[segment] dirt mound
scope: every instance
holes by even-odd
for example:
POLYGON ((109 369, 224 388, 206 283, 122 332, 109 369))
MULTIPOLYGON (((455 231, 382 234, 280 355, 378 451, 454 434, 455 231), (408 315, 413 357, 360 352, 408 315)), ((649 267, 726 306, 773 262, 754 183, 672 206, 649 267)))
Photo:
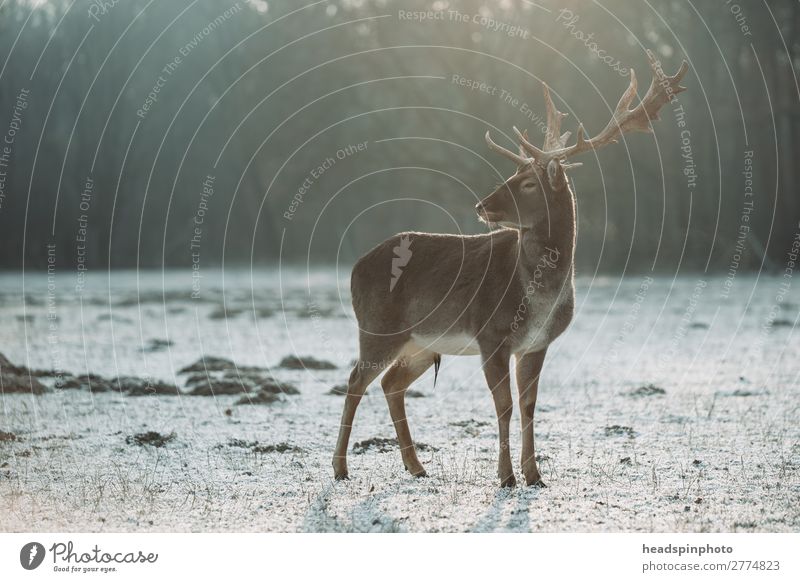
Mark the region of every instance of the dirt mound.
POLYGON ((20 375, 26 373, 27 373, 27 368, 21 366, 17 366, 12 363, 0 352, 0 372, 20 375))
POLYGON ((456 421, 448 423, 449 425, 463 429, 464 433, 472 437, 478 436, 484 431, 484 427, 490 426, 489 422, 472 419, 465 419, 467 420, 456 421))
MULTIPOLYGON (((353 444, 352 450, 354 454, 363 454, 371 451, 381 453, 389 452, 400 447, 396 438, 373 437, 353 444)), ((419 442, 414 442, 417 451, 437 451, 438 448, 419 442)))
POLYGON ((295 453, 302 453, 306 451, 302 448, 282 441, 281 443, 265 445, 255 445, 251 450, 256 453, 264 454, 275 453, 284 453, 288 452, 295 453))
POLYGON ((130 445, 147 446, 152 446, 157 448, 161 448, 176 438, 176 434, 174 432, 166 435, 155 431, 146 431, 148 432, 138 433, 126 437, 126 443, 130 445))
POLYGON ((189 394, 195 396, 210 396, 233 395, 239 395, 250 392, 252 387, 249 383, 231 380, 220 380, 203 378, 203 381, 195 384, 189 394))
POLYGON ((70 374, 59 374, 56 378, 54 386, 56 389, 71 390, 84 390, 94 393, 121 392, 131 396, 166 395, 180 395, 181 391, 173 384, 157 380, 128 376, 121 376, 115 379, 108 379, 96 374, 85 374, 77 376, 70 374))
POLYGON ((246 311, 244 309, 231 307, 219 306, 212 311, 208 314, 209 319, 216 320, 221 320, 235 317, 246 311))
POLYGON ((647 384, 649 385, 644 385, 632 390, 629 394, 634 397, 642 397, 651 396, 662 395, 666 394, 666 390, 653 384, 647 384))
POLYGON ((283 358, 279 364, 280 368, 299 370, 307 369, 312 370, 332 370, 337 369, 337 366, 330 362, 325 360, 320 360, 310 356, 288 356, 283 358))
POLYGON ((140 348, 140 351, 147 353, 153 353, 161 351, 173 346, 175 344, 171 340, 159 339, 150 339, 145 345, 140 348))
POLYGON ((267 405, 283 401, 283 397, 279 394, 272 393, 264 390, 260 390, 254 394, 248 394, 236 401, 235 405, 267 404, 267 405))
POLYGON ((104 378, 96 374, 87 374, 76 376, 69 374, 64 374, 56 377, 55 389, 68 389, 85 390, 97 393, 101 392, 118 391, 119 389, 115 381, 104 378))
POLYGON ((38 380, 35 373, 22 366, 17 366, 12 363, 2 354, 0 354, 0 393, 9 394, 15 393, 24 394, 42 394, 47 391, 46 387, 38 380))
POLYGON ((119 377, 114 385, 129 396, 169 395, 179 395, 182 393, 175 385, 160 381, 155 381, 134 377, 119 377))
POLYGON ((42 394, 48 391, 46 388, 37 378, 27 374, 15 374, 2 372, 0 375, 0 392, 7 394, 42 394))
POLYGON ((247 394, 256 391, 266 392, 272 394, 296 395, 300 393, 294 385, 276 380, 267 369, 253 367, 239 367, 235 369, 227 369, 221 372, 217 371, 194 373, 187 378, 186 386, 190 394, 203 396, 247 394))
POLYGON ((205 355, 195 362, 181 369, 178 373, 180 374, 214 372, 219 372, 227 370, 235 370, 236 366, 233 361, 229 359, 205 355))
POLYGON ((284 453, 288 452, 295 453, 302 453, 307 452, 302 448, 286 442, 282 442, 275 444, 263 444, 256 441, 252 441, 248 442, 241 439, 231 439, 228 443, 229 447, 248 449, 254 453, 260 454, 279 453, 284 453))
POLYGON ((297 395, 301 393, 295 386, 289 383, 277 381, 271 378, 261 381, 258 385, 259 390, 273 394, 297 395))
POLYGON ((718 392, 718 394, 728 397, 748 397, 769 395, 769 392, 766 390, 761 391, 742 389, 737 389, 730 392, 718 392))
POLYGON ((604 427, 604 432, 605 436, 626 436, 629 438, 635 438, 635 432, 632 427, 627 426, 615 425, 612 425, 604 427))

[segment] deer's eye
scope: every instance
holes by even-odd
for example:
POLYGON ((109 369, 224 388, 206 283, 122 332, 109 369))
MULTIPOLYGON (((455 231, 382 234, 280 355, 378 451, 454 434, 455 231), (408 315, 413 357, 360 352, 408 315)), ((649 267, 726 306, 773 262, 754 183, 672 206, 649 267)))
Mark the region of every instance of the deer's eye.
POLYGON ((531 181, 526 181, 522 183, 521 188, 526 191, 528 191, 535 190, 537 186, 535 182, 531 181))

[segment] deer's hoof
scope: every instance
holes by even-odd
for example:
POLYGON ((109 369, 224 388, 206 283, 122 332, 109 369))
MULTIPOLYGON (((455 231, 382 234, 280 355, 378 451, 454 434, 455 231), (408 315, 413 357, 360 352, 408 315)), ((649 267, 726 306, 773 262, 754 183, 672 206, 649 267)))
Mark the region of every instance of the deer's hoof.
POLYGON ((531 471, 525 472, 525 477, 526 485, 531 486, 542 488, 546 486, 542 480, 540 474, 538 470, 531 471))
POLYGON ((420 461, 416 461, 416 463, 409 464, 405 463, 404 464, 405 469, 415 477, 419 478, 420 477, 427 477, 427 472, 419 462, 420 461))
POLYGON ((347 466, 346 463, 342 462, 341 463, 342 459, 335 458, 332 464, 334 471, 334 476, 337 481, 349 479, 347 466))
POLYGON ((504 488, 511 488, 516 487, 516 481, 515 477, 512 473, 511 475, 501 479, 501 487, 504 488))

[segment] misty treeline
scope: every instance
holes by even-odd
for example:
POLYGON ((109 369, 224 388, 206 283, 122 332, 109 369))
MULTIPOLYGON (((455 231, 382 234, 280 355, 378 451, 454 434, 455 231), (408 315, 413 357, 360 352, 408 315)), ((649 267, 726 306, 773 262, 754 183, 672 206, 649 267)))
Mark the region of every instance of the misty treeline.
POLYGON ((645 51, 653 48, 667 74, 676 71, 684 57, 691 63, 683 94, 665 109, 652 134, 636 134, 597 153, 582 155, 583 167, 571 171, 579 206, 579 272, 647 272, 779 268, 799 228, 800 128, 796 71, 800 49, 800 5, 797 1, 607 2, 400 2, 176 1, 37 2, 8 0, 0 5, 0 206, 0 265, 7 268, 44 268, 49 257, 61 269, 85 268, 263 264, 276 261, 349 263, 385 237, 402 230, 478 233, 486 229, 475 219, 474 203, 514 170, 508 161, 488 152, 482 137, 488 128, 499 142, 511 147, 513 124, 541 140, 544 110, 540 81, 549 83, 559 108, 570 113, 561 129, 574 131, 581 121, 592 135, 604 126, 635 68, 643 96, 651 77, 645 51))

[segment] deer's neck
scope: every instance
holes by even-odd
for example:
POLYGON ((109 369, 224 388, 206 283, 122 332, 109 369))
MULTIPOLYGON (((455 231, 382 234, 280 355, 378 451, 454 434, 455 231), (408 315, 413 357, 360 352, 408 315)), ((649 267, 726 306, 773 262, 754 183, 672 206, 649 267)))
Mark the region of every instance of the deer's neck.
POLYGON ((576 233, 575 200, 570 188, 567 196, 551 196, 547 201, 548 213, 534 220, 533 224, 520 230, 519 243, 520 268, 522 277, 527 283, 534 281, 560 287, 566 277, 572 278, 574 271, 574 257, 576 233))

